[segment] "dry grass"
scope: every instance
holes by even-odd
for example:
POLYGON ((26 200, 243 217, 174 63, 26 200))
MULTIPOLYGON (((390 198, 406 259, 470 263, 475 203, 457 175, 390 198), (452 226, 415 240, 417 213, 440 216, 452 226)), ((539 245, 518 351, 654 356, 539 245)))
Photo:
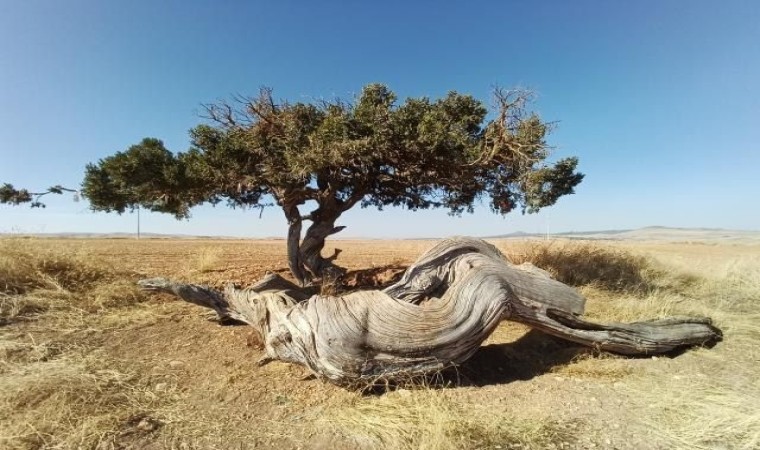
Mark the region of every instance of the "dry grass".
POLYGON ((202 247, 196 254, 192 261, 193 264, 189 267, 191 274, 192 272, 207 273, 215 270, 219 270, 222 260, 221 250, 217 247, 209 247, 202 247))
POLYGON ((634 370, 625 358, 609 354, 597 354, 589 352, 590 353, 583 353, 574 358, 569 364, 556 367, 552 372, 567 376, 582 377, 608 381, 610 380, 614 381, 623 379, 636 372, 634 370))
POLYGON ((629 294, 639 296, 659 291, 677 292, 689 288, 701 280, 697 275, 687 272, 674 272, 671 267, 650 257, 618 245, 602 244, 595 242, 556 240, 558 241, 529 241, 521 243, 505 250, 510 260, 517 264, 529 262, 549 272, 556 279, 570 285, 597 289, 616 294, 629 294))
POLYGON ((651 289, 651 279, 654 274, 649 261, 645 257, 633 254, 624 250, 587 242, 563 241, 528 242, 508 253, 510 260, 517 264, 529 262, 549 272, 558 280, 574 286, 592 286, 618 292, 641 292, 651 289))
POLYGON ((724 254, 709 246, 666 247, 667 252, 654 258, 618 246, 586 242, 559 241, 554 242, 530 242, 511 249, 510 256, 515 263, 530 262, 548 271, 561 281, 577 286, 588 299, 587 316, 600 321, 636 321, 675 315, 698 315, 711 317, 725 333, 724 342, 714 349, 696 350, 678 360, 663 360, 667 366, 656 370, 624 358, 585 354, 553 371, 558 374, 600 381, 623 382, 628 400, 645 413, 636 420, 668 448, 700 448, 752 449, 760 447, 760 417, 757 406, 760 401, 760 334, 760 259, 756 253, 747 254, 728 251, 724 254), (698 255, 684 258, 686 252, 698 255))
POLYGON ((27 346, 28 359, 10 362, 5 358, 0 393, 0 447, 7 448, 31 449, 42 448, 103 448, 127 437, 132 441, 143 435, 148 435, 162 425, 162 420, 148 415, 147 411, 154 410, 166 398, 166 392, 159 396, 151 390, 140 373, 119 368, 119 363, 96 352, 89 353, 80 349, 58 349, 51 352, 46 344, 27 346))
POLYGON ((159 422, 144 414, 159 402, 159 398, 147 388, 139 371, 103 353, 98 347, 99 336, 113 328, 154 319, 137 306, 147 298, 126 275, 80 251, 67 251, 22 239, 0 240, 0 325, 5 325, 0 330, 0 447, 26 449, 49 448, 94 448, 136 433, 152 432, 159 422), (142 423, 142 429, 131 430, 129 424, 135 421, 133 429, 142 423), (12 324, 25 325, 22 329, 11 328, 12 324))
POLYGON ((686 375, 674 375, 652 383, 640 376, 630 387, 633 396, 640 396, 639 400, 649 402, 646 406, 657 413, 644 421, 648 427, 672 448, 693 449, 756 449, 760 447, 760 411, 757 405, 760 398, 760 383, 756 375, 747 374, 747 367, 743 363, 721 361, 719 365, 715 364, 706 365, 706 370, 686 375), (646 391, 640 386, 644 383, 650 384, 646 391))
POLYGON ((0 292, 7 294, 23 294, 38 289, 43 289, 57 291, 76 291, 84 289, 93 284, 108 277, 108 271, 104 270, 101 266, 88 261, 86 255, 75 253, 61 253, 52 248, 38 248, 28 245, 29 241, 25 239, 5 239, 0 242, 0 292))
MULTIPOLYGON (((582 291, 589 300, 588 316, 598 320, 615 321, 631 321, 675 315, 693 315, 710 316, 725 333, 724 342, 714 349, 698 350, 684 356, 682 360, 664 361, 668 366, 659 371, 634 370, 628 360, 608 357, 586 357, 575 363, 559 368, 561 373, 602 379, 610 377, 616 380, 625 379, 626 390, 631 400, 648 413, 641 422, 670 448, 724 448, 751 449, 760 447, 760 416, 757 405, 760 400, 760 346, 760 275, 760 262, 756 256, 690 260, 685 265, 681 258, 663 257, 654 260, 629 253, 631 262, 625 263, 625 251, 613 248, 608 250, 595 244, 572 244, 562 247, 562 252, 572 255, 579 261, 579 274, 566 278, 584 286, 582 291), (586 262, 595 258, 615 264, 619 267, 611 272, 603 269, 594 274, 586 262), (610 295, 609 288, 618 292, 610 295)), ((550 246, 540 246, 536 265, 546 264, 553 273, 564 274, 572 270, 574 258, 556 257, 550 246)))
MULTIPOLYGON (((515 262, 529 261, 578 287, 588 299, 588 316, 601 321, 631 321, 677 314, 709 315, 725 333, 725 340, 713 349, 697 349, 677 358, 633 359, 587 353, 566 359, 525 380, 481 387, 414 387, 374 397, 350 393, 315 380, 301 381, 299 370, 283 363, 255 369, 255 350, 245 350, 244 330, 223 329, 201 317, 203 312, 175 302, 164 303, 135 289, 134 281, 144 274, 181 277, 214 283, 230 278, 241 284, 257 278, 276 261, 282 263, 284 243, 116 242, 0 239, 0 448, 229 448, 273 447, 382 448, 419 449, 480 448, 638 448, 756 448, 760 447, 759 385, 760 361, 760 251, 720 246, 629 246, 572 242, 500 244, 515 262), (585 400, 592 395, 609 401, 599 410, 585 400), (613 419, 625 425, 613 431, 605 425, 613 419), (175 358, 184 361, 180 369, 166 369, 175 358)), ((349 268, 397 266, 413 259, 429 242, 400 243, 389 253, 387 243, 341 243, 349 268)), ((496 332, 497 343, 517 339, 506 323, 496 332)), ((506 359, 505 374, 521 359, 506 359)))
POLYGON ((2 239, 0 243, 0 324, 7 324, 16 321, 30 320, 43 313, 55 310, 73 311, 80 310, 92 312, 114 307, 129 306, 147 299, 130 279, 130 274, 116 271, 103 261, 99 261, 80 250, 62 252, 54 247, 36 245, 25 239, 2 239))
POLYGON ((758 259, 751 258, 731 258, 725 265, 717 261, 708 265, 701 265, 696 262, 690 266, 690 272, 699 277, 699 281, 693 284, 672 307, 672 312, 711 316, 725 334, 724 342, 718 348, 693 352, 689 356, 694 360, 695 366, 691 373, 666 375, 653 384, 649 376, 643 375, 634 380, 630 387, 639 399, 648 403, 658 414, 648 423, 675 448, 717 448, 754 449, 760 447, 760 411, 757 406, 760 401, 760 337, 760 281, 758 259))
POLYGON ((323 420, 328 426, 353 440, 361 447, 412 450, 441 450, 471 448, 536 449, 573 448, 580 423, 575 422, 561 423, 547 417, 535 417, 529 420, 508 414, 501 414, 472 405, 459 405, 444 391, 423 388, 409 390, 403 389, 378 398, 357 397, 353 404, 333 412, 330 418, 323 420))

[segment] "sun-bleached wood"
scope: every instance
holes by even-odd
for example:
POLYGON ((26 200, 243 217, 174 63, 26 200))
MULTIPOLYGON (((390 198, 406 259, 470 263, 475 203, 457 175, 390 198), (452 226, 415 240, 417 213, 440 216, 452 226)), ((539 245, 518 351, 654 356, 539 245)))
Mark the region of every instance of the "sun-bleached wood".
POLYGON ((548 273, 529 264, 513 265, 493 246, 481 240, 469 238, 450 238, 441 242, 423 254, 405 273, 399 282, 383 290, 358 291, 339 296, 309 295, 305 290, 273 273, 251 287, 242 290, 229 286, 222 292, 207 287, 180 283, 158 278, 139 281, 145 289, 170 293, 192 303, 214 309, 222 320, 234 319, 251 325, 261 336, 265 352, 260 362, 279 360, 302 364, 319 377, 341 384, 364 383, 432 372, 461 363, 470 358, 503 319, 521 322, 561 338, 607 351, 630 355, 656 354, 714 342, 721 338, 721 332, 706 318, 676 318, 626 324, 596 324, 580 318, 584 311, 585 299, 573 288, 551 278, 548 273))

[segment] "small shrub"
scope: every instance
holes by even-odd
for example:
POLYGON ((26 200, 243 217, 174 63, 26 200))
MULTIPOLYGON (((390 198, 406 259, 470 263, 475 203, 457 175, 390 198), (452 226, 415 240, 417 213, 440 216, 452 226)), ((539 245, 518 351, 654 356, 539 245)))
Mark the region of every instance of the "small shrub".
POLYGON ((143 301, 148 297, 139 290, 130 274, 116 271, 107 264, 100 261, 85 253, 43 245, 38 241, 15 239, 0 240, 0 324, 32 319, 50 310, 78 310, 82 312, 95 312, 107 308, 123 307, 143 301))
POLYGON ((645 292, 655 288, 653 281, 658 275, 648 259, 610 246, 603 246, 592 243, 535 242, 528 245, 523 251, 509 253, 509 259, 516 264, 528 262, 549 272, 559 281, 574 286, 583 286, 590 285, 618 292, 645 292))
POLYGON ((203 247, 197 254, 195 258, 195 270, 201 273, 207 273, 218 269, 219 264, 221 260, 221 251, 216 247, 203 247))
POLYGON ((0 292, 7 294, 24 294, 37 289, 47 289, 72 292, 80 292, 101 281, 113 278, 113 274, 106 265, 98 264, 85 254, 57 251, 53 249, 30 245, 27 241, 15 239, 5 239, 0 241, 0 292))

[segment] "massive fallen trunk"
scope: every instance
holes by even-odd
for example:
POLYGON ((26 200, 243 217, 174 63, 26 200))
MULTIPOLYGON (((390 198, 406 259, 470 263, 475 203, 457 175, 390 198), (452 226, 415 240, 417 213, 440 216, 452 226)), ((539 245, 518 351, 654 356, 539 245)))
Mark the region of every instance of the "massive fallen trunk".
POLYGON ((627 324, 597 324, 582 320, 585 300, 576 290, 553 279, 545 272, 531 265, 513 265, 494 247, 480 240, 465 238, 451 238, 443 241, 424 254, 406 272, 400 281, 382 291, 361 291, 339 296, 309 295, 298 286, 276 275, 270 275, 248 289, 240 290, 229 287, 223 292, 200 286, 177 283, 162 279, 143 280, 139 283, 147 289, 172 293, 189 302, 214 309, 222 319, 235 319, 251 325, 261 336, 266 353, 261 361, 279 360, 303 364, 318 376, 340 384, 356 384, 423 374, 461 363, 470 357, 503 319, 522 322, 556 336, 603 350, 630 355, 657 354, 714 342, 721 338, 721 332, 705 318, 678 318, 627 324))

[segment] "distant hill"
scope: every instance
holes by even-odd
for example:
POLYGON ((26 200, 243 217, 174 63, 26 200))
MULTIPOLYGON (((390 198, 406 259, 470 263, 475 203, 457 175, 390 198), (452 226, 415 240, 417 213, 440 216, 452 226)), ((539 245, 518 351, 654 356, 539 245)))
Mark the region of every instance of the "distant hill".
MULTIPOLYGON (((548 237, 556 239, 612 240, 619 241, 756 241, 760 244, 760 231, 718 229, 712 228, 678 228, 657 226, 634 229, 589 231, 572 231, 549 234, 548 237)), ((0 233, 0 236, 25 236, 45 238, 102 239, 135 239, 135 233, 42 233, 21 235, 16 233, 0 233)), ((234 240, 245 239, 268 240, 285 240, 281 237, 263 237, 203 236, 176 234, 142 233, 141 239, 185 239, 234 240)), ((541 233, 530 233, 519 231, 500 235, 485 236, 486 239, 545 239, 548 235, 541 233)), ((336 236, 335 240, 373 240, 377 238, 347 237, 336 236)), ((416 239, 438 239, 434 238, 417 237, 416 239)))
MULTIPOLYGON (((74 239, 136 239, 136 233, 115 232, 113 233, 79 233, 69 232, 67 233, 31 233, 27 234, 11 233, 0 233, 0 236, 16 236, 65 239, 69 238, 74 239)), ((256 238, 229 236, 188 235, 182 234, 142 233, 141 232, 140 239, 163 239, 214 240, 233 240, 246 239, 269 240, 284 240, 284 238, 278 237, 270 237, 256 238)))
MULTIPOLYGON (((554 238, 579 239, 651 241, 722 241, 755 240, 760 241, 760 231, 736 230, 709 228, 680 228, 657 226, 651 226, 637 229, 592 231, 552 233, 547 236, 554 238)), ((547 234, 517 232, 487 237, 493 239, 511 239, 546 238, 547 234)))

